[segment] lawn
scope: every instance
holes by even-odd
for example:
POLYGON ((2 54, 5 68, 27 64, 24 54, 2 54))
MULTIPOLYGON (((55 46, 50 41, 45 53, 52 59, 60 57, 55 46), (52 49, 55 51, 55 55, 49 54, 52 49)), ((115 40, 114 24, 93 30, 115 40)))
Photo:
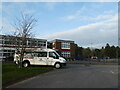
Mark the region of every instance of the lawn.
POLYGON ((47 72, 53 70, 53 67, 47 67, 33 66, 25 68, 18 68, 17 65, 11 64, 3 64, 2 67, 2 86, 4 87, 17 82, 31 77, 39 74, 47 72))

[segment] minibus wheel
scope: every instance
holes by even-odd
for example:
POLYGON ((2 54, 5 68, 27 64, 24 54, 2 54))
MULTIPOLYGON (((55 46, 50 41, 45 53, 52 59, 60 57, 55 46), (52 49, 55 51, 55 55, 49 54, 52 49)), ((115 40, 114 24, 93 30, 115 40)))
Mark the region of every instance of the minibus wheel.
POLYGON ((59 63, 57 63, 53 66, 57 69, 61 68, 61 64, 59 63))
POLYGON ((29 66, 29 62, 23 62, 23 67, 28 67, 29 66))

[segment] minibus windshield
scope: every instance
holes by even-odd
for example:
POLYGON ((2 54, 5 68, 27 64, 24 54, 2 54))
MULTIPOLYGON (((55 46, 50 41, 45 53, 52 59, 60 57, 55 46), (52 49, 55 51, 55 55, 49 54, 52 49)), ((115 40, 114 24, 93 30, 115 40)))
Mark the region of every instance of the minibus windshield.
POLYGON ((60 56, 55 50, 54 52, 58 55, 56 56, 60 57, 60 56))

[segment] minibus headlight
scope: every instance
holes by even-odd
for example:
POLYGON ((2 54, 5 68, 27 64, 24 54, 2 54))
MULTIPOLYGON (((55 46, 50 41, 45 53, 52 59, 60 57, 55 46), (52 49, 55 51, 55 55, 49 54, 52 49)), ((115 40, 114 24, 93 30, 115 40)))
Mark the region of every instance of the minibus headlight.
POLYGON ((63 60, 63 62, 66 62, 66 60, 63 60))

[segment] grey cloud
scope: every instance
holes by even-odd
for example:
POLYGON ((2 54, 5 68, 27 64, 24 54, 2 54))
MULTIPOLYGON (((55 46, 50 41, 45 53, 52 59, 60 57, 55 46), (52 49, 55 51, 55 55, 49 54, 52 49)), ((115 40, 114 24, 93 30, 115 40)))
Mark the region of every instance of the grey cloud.
POLYGON ((105 45, 105 43, 109 43, 113 45, 116 45, 118 40, 117 41, 118 36, 117 35, 118 31, 117 26, 118 28, 117 23, 117 18, 116 20, 117 16, 116 18, 117 14, 116 16, 112 16, 114 17, 110 19, 112 20, 103 21, 105 22, 100 22, 92 24, 87 25, 85 26, 81 26, 77 28, 63 32, 58 32, 48 35, 41 37, 39 38, 45 38, 49 40, 52 40, 57 38, 61 39, 65 39, 74 40, 78 45, 83 46, 90 46, 91 43, 93 43, 93 46, 100 47, 105 45))

